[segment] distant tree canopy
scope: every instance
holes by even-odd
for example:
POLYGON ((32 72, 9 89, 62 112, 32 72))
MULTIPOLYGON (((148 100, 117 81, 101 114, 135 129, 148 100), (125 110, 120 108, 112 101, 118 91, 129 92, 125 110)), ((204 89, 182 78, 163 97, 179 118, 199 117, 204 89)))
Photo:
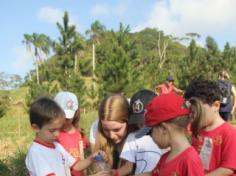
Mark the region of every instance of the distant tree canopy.
MULTIPOLYGON (((96 20, 87 31, 86 34, 89 38, 85 37, 77 31, 75 26, 69 24, 69 15, 65 11, 62 24, 57 23, 57 27, 59 31, 59 35, 57 40, 53 40, 44 34, 33 33, 32 35, 25 34, 25 41, 30 42, 30 45, 39 51, 43 51, 47 54, 52 51, 51 57, 46 60, 42 60, 38 65, 38 70, 31 70, 26 78, 25 84, 30 86, 28 100, 29 103, 37 96, 46 92, 53 97, 58 90, 66 90, 75 92, 79 98, 82 106, 95 107, 100 99, 109 94, 114 93, 122 93, 130 97, 137 89, 146 88, 153 89, 155 85, 163 82, 166 76, 170 74, 174 76, 178 87, 184 89, 193 78, 198 77, 209 79, 215 79, 218 72, 223 69, 227 70, 232 75, 236 75, 236 48, 226 43, 223 51, 220 51, 216 42, 212 37, 207 36, 205 47, 198 46, 196 41, 201 35, 190 31, 184 38, 180 39, 173 36, 167 35, 162 31, 157 29, 147 28, 139 32, 131 33, 130 27, 120 23, 118 31, 107 30, 105 26, 96 20), (42 36, 40 45, 35 41, 29 40, 34 36, 42 36), (190 41, 188 46, 183 45, 180 41, 184 39, 190 41), (96 82, 96 87, 92 86, 92 82, 96 82), (92 62, 93 56, 95 60, 95 66, 92 62)), ((236 82, 236 78, 232 76, 232 82, 236 82)))

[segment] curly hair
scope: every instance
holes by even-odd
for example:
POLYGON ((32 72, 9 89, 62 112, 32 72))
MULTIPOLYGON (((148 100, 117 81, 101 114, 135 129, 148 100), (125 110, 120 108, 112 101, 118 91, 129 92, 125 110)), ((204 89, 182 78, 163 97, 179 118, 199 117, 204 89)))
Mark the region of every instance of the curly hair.
POLYGON ((203 107, 203 103, 207 104, 211 106, 215 101, 220 101, 221 97, 221 92, 219 87, 216 81, 204 80, 197 79, 193 81, 192 81, 189 86, 186 90, 184 97, 190 101, 193 110, 194 108, 195 110, 195 112, 192 117, 193 119, 192 124, 192 128, 193 136, 197 136, 201 127, 201 123, 203 119, 205 116, 205 110, 203 107))
POLYGON ((216 101, 221 99, 221 92, 219 87, 216 81, 207 80, 203 80, 198 79, 194 80, 193 80, 187 88, 184 95, 185 98, 188 99, 192 97, 198 98, 200 100, 204 103, 211 105, 216 101))

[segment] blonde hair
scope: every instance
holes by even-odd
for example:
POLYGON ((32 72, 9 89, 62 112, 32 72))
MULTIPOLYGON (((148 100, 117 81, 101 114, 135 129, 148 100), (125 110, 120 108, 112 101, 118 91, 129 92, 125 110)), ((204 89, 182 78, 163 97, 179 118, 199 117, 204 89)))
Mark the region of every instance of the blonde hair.
MULTIPOLYGON (((112 154, 114 149, 114 145, 110 139, 104 135, 101 122, 103 120, 112 121, 116 121, 122 123, 126 123, 127 125, 129 114, 129 104, 126 98, 122 95, 118 94, 113 94, 115 95, 108 96, 102 100, 101 105, 100 103, 99 111, 98 116, 99 114, 98 132, 96 137, 95 150, 102 150, 107 154, 108 158, 108 162, 111 167, 113 163, 113 161, 112 154)), ((128 131, 128 130, 129 129, 125 130, 128 131)), ((128 129, 128 124, 127 127, 128 129)))
POLYGON ((229 79, 230 77, 227 71, 223 70, 220 72, 219 71, 219 76, 224 78, 225 79, 229 79))

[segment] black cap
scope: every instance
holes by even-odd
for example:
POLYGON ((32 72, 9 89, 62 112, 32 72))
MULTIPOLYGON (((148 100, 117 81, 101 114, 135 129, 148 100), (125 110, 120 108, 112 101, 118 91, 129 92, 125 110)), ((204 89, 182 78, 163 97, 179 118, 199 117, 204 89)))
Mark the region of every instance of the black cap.
POLYGON ((174 80, 173 76, 169 75, 166 79, 168 81, 174 81, 174 80))
POLYGON ((128 124, 140 124, 144 123, 144 111, 146 106, 152 98, 153 99, 156 95, 153 91, 145 89, 144 89, 137 92, 131 97, 130 104, 130 116, 128 122, 128 124))

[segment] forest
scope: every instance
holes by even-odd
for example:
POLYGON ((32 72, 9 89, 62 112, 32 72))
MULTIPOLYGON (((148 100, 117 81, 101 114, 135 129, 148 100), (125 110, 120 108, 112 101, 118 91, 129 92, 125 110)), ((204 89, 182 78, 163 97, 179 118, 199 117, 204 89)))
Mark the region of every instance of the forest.
MULTIPOLYGON (((205 40, 205 46, 198 45, 197 40, 202 36, 191 31, 181 38, 169 35, 166 35, 164 31, 154 28, 147 28, 138 32, 132 32, 129 26, 121 23, 117 31, 106 29, 105 25, 98 21, 93 22, 84 36, 77 31, 75 26, 70 24, 69 14, 65 11, 62 23, 57 23, 55 27, 57 28, 60 34, 56 40, 52 40, 49 36, 36 32, 22 36, 22 42, 29 55, 31 55, 34 62, 35 69, 31 70, 22 81, 17 75, 8 77, 8 81, 3 79, 5 73, 1 73, 1 89, 10 86, 14 88, 18 86, 28 87, 28 93, 26 97, 26 104, 29 105, 37 96, 42 95, 54 96, 59 90, 68 90, 76 93, 82 106, 82 107, 94 109, 97 105, 102 97, 112 93, 122 93, 128 97, 137 90, 143 88, 154 89, 155 85, 159 84, 164 81, 168 75, 173 75, 175 79, 175 85, 184 90, 189 83, 193 78, 213 79, 217 79, 218 72, 222 70, 226 70, 230 73, 232 82, 236 83, 236 78, 232 75, 236 75, 236 48, 227 42, 221 52, 215 40, 209 35, 205 40)), ((2 93, 0 99, 6 100, 7 93, 2 93)), ((0 112, 5 109, 0 106, 0 112)))

